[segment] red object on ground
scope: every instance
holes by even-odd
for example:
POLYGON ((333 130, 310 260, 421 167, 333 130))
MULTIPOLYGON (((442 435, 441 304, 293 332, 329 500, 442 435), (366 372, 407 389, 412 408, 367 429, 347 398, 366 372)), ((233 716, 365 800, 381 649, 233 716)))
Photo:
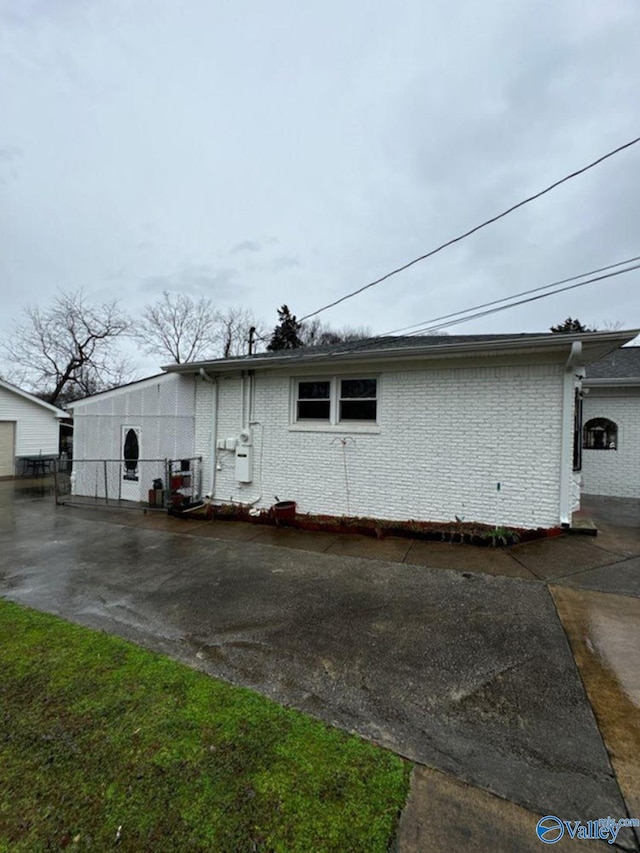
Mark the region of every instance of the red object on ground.
POLYGON ((276 522, 287 522, 295 520, 297 505, 295 501, 281 501, 274 504, 272 508, 276 522))

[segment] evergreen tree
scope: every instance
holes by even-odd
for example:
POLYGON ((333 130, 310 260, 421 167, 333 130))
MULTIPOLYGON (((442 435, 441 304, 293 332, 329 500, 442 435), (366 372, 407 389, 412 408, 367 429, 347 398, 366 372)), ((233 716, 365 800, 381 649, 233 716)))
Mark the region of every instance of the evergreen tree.
POLYGON ((279 322, 274 329, 269 343, 267 347, 267 351, 278 351, 298 348, 304 345, 300 337, 302 325, 291 312, 285 303, 278 311, 279 322))
POLYGON ((568 317, 560 324, 550 327, 550 331, 554 333, 564 333, 587 332, 597 331, 595 329, 591 329, 580 322, 577 318, 575 319, 568 317))

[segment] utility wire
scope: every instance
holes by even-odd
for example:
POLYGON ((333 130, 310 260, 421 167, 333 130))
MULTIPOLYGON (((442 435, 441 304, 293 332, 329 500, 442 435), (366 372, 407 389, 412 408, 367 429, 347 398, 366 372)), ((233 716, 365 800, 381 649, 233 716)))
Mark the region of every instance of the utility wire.
POLYGON ((408 331, 416 328, 425 326, 425 322, 430 325, 434 323, 467 314, 478 310, 509 301, 516 298, 552 288, 570 282, 583 278, 640 260, 640 256, 636 256, 626 260, 588 271, 583 274, 574 276, 553 282, 549 284, 523 291, 498 299, 448 314, 439 316, 428 321, 423 321, 404 327, 383 333, 382 336, 390 336, 403 332, 414 333, 408 331))
POLYGON ((585 286, 585 285, 601 281, 639 269, 640 269, 640 264, 636 264, 627 268, 596 277, 574 284, 559 288, 553 291, 532 296, 509 304, 496 307, 460 318, 433 325, 428 324, 412 333, 408 336, 417 336, 427 332, 433 332, 475 319, 486 316, 524 304, 532 302, 552 296, 562 292, 585 286))
POLYGON ((634 145, 640 141, 639 136, 602 156, 585 166, 569 174, 540 191, 534 194, 458 236, 453 238, 430 251, 393 270, 377 279, 302 317, 301 322, 319 314, 379 284, 393 276, 434 255, 446 248, 466 238, 529 203, 537 199, 573 178, 582 174, 622 151, 634 145))
MULTIPOLYGON (((479 317, 489 315, 519 305, 549 297, 561 292, 584 286, 588 284, 605 280, 640 268, 640 262, 630 267, 561 288, 555 291, 544 293, 506 305, 492 308, 467 317, 432 326, 428 326, 428 321, 424 328, 420 329, 408 336, 418 336, 426 332, 430 334, 444 328, 459 324, 479 317)), ((324 348, 319 352, 315 352, 304 356, 304 363, 307 364, 311 361, 325 358, 334 354, 338 355, 362 352, 370 349, 374 341, 383 339, 384 335, 379 335, 360 341, 354 341, 346 350, 341 344, 335 353, 324 348)), ((286 358, 282 365, 282 369, 290 369, 291 365, 286 358)))
MULTIPOLYGON (((432 334, 437 331, 475 319, 493 314, 523 304, 546 298, 562 292, 584 286, 592 283, 606 280, 640 268, 640 263, 634 265, 564 287, 504 305, 496 307, 460 318, 437 324, 433 321, 426 321, 423 327, 411 333, 408 337, 421 335, 425 333, 432 334)), ((379 335, 360 341, 356 341, 347 349, 340 348, 339 354, 354 353, 370 349, 374 341, 384 339, 385 335, 379 335)), ((312 360, 325 358, 329 353, 324 350, 305 357, 305 362, 312 360)), ((591 273, 586 273, 581 276, 576 276, 573 278, 581 278, 591 273)))

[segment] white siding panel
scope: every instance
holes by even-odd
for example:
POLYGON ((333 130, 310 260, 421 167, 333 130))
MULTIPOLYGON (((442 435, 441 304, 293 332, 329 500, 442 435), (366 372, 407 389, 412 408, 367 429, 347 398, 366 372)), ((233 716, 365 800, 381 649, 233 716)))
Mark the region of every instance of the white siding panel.
MULTIPOLYGON (((123 426, 140 427, 140 455, 142 460, 158 460, 192 458, 195 454, 195 390, 193 378, 167 373, 142 384, 133 384, 82 402, 74 411, 74 456, 75 494, 104 496, 104 465, 86 462, 89 460, 121 460, 121 439, 123 426)), ((156 476, 164 478, 164 464, 140 463, 140 499, 143 499, 156 476)), ((107 465, 109 494, 120 496, 120 464, 107 465)))
POLYGON ((74 413, 74 458, 79 460, 88 459, 119 459, 121 455, 120 443, 122 425, 140 426, 142 433, 142 456, 147 459, 184 458, 194 456, 195 391, 193 378, 168 373, 152 384, 140 387, 134 385, 123 388, 117 393, 110 392, 104 396, 98 395, 77 408, 74 413))
POLYGON ((0 421, 16 421, 15 456, 32 455, 42 453, 48 455, 57 455, 59 448, 59 421, 52 412, 29 400, 4 388, 0 388, 0 421))

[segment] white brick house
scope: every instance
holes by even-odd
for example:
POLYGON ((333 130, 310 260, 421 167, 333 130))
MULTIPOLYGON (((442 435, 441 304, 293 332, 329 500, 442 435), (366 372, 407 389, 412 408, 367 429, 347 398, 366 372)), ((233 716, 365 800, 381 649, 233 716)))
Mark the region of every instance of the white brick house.
POLYGON ((296 500, 299 512, 406 520, 452 521, 456 516, 468 521, 533 528, 568 524, 579 501, 578 479, 573 470, 575 395, 586 366, 633 339, 635 332, 505 335, 374 339, 358 343, 165 367, 168 372, 195 380, 195 454, 204 457, 203 490, 215 500, 269 508, 276 500, 296 500))
POLYGON ((582 434, 582 489, 585 494, 636 498, 640 498, 640 347, 625 347, 612 353, 597 363, 588 367, 583 389, 582 434))

